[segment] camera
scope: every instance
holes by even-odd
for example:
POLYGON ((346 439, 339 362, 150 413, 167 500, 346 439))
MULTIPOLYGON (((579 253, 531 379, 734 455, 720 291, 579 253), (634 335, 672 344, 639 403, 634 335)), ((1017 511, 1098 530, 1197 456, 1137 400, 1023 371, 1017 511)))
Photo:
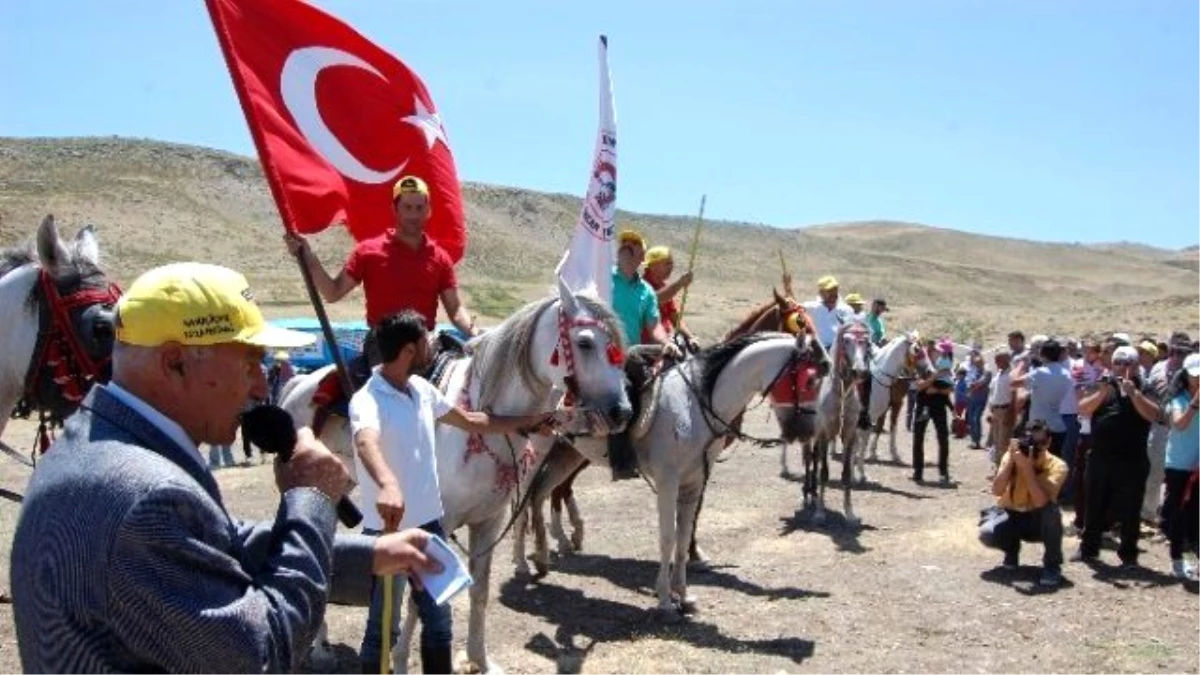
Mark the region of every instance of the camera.
POLYGON ((1026 434, 1025 436, 1018 440, 1018 451, 1025 456, 1032 456, 1036 451, 1036 446, 1037 444, 1032 434, 1026 434))
POLYGON ((1038 419, 1030 422, 1025 434, 1017 441, 1018 447, 1018 452, 1026 456, 1032 457, 1036 452, 1037 447, 1046 443, 1049 439, 1049 425, 1043 420, 1038 419))

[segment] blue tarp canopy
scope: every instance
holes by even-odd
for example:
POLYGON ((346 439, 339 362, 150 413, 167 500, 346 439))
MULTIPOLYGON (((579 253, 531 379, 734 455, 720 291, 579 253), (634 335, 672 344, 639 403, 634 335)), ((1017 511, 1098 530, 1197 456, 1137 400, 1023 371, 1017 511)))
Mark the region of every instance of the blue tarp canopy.
MULTIPOLYGON (((333 353, 326 343, 318 321, 315 317, 292 317, 268 320, 272 325, 313 334, 316 338, 316 342, 306 347, 288 349, 291 363, 299 370, 315 370, 333 362, 333 353)), ((358 356, 362 350, 362 344, 368 329, 366 322, 362 320, 331 322, 331 327, 344 360, 348 361, 358 356)), ((436 330, 440 332, 448 332, 464 340, 464 335, 451 324, 438 324, 436 330)))

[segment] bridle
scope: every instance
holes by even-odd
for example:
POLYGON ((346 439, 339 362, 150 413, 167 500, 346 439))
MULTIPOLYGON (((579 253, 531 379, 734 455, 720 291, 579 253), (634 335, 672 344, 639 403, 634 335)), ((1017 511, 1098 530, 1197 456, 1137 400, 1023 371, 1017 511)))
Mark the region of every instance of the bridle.
MULTIPOLYGON (((73 408, 84 398, 93 383, 106 378, 112 354, 94 359, 80 341, 71 320, 72 313, 95 305, 114 306, 121 297, 121 289, 113 282, 91 285, 84 283, 88 276, 81 277, 79 287, 68 293, 62 293, 53 277, 44 269, 40 269, 38 281, 41 291, 42 300, 48 315, 39 334, 38 344, 26 374, 23 396, 13 416, 26 417, 35 410, 39 411, 40 422, 37 437, 41 452, 45 452, 52 440, 48 426, 63 423, 60 411, 45 412, 49 402, 42 400, 40 385, 45 377, 57 388, 60 396, 73 408)), ((89 276, 102 276, 98 271, 89 276)))
POLYGON ((902 379, 901 372, 917 368, 920 363, 928 358, 924 354, 918 359, 913 352, 920 348, 911 339, 905 338, 909 343, 904 346, 905 354, 904 364, 898 371, 894 373, 881 372, 877 373, 874 367, 870 368, 872 380, 877 383, 886 388, 891 388, 897 379, 902 379), (887 377, 887 381, 880 379, 882 377, 887 377))
POLYGON ((623 366, 625 362, 625 355, 606 323, 591 317, 580 317, 568 319, 565 312, 559 307, 558 314, 559 339, 555 349, 550 358, 550 365, 557 367, 561 362, 565 367, 566 373, 563 379, 563 384, 566 391, 565 405, 573 405, 580 397, 576 371, 575 351, 570 339, 570 330, 580 328, 594 328, 605 334, 609 340, 606 355, 610 365, 623 366))

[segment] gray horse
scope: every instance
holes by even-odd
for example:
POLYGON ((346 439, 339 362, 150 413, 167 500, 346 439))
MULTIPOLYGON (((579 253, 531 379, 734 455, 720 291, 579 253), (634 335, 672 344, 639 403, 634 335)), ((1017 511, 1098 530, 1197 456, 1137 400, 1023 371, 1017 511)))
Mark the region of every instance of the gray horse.
POLYGON ((853 513, 851 498, 851 474, 858 420, 861 410, 858 391, 859 382, 869 375, 867 356, 869 341, 867 333, 859 323, 848 323, 839 327, 830 355, 833 365, 829 376, 822 380, 817 399, 816 435, 803 444, 803 457, 805 472, 802 494, 802 507, 804 511, 812 510, 812 522, 819 524, 825 521, 824 494, 829 475, 828 464, 830 445, 840 438, 842 446, 842 481, 844 497, 844 515, 847 523, 856 524, 860 521, 853 513))

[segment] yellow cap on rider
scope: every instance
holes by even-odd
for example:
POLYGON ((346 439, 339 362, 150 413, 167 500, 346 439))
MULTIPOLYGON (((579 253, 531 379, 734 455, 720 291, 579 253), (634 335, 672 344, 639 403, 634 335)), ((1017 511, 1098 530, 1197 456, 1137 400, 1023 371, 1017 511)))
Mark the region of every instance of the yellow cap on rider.
POLYGON ((641 234, 635 230, 631 229, 623 229, 618 235, 618 246, 635 245, 645 248, 645 240, 641 234))
POLYGON ((662 261, 671 260, 672 256, 669 248, 665 246, 655 246, 646 251, 645 262, 647 265, 662 261))
POLYGON ((429 191, 427 185, 422 179, 412 175, 408 175, 401 178, 393 185, 393 201, 397 199, 404 194, 420 194, 429 197, 429 191))
POLYGON ((837 289, 839 285, 835 277, 831 275, 826 275, 819 279, 817 284, 819 291, 827 291, 837 289))
POLYGON ((865 304, 863 297, 857 293, 851 293, 844 298, 845 302, 850 305, 865 304))

